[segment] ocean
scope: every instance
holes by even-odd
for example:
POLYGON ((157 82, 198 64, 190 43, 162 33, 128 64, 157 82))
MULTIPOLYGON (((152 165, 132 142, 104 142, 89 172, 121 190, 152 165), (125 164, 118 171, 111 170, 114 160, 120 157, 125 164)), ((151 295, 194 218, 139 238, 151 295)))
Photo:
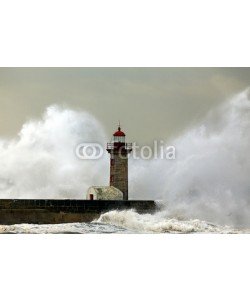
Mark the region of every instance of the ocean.
POLYGON ((160 212, 153 214, 147 214, 141 215, 132 210, 126 210, 124 211, 111 211, 101 215, 99 218, 89 223, 50 224, 46 225, 30 224, 0 225, 0 233, 3 234, 165 234, 182 234, 203 233, 228 234, 249 233, 249 230, 243 229, 245 230, 236 229, 230 226, 223 226, 196 219, 187 220, 167 217, 164 213, 160 212))

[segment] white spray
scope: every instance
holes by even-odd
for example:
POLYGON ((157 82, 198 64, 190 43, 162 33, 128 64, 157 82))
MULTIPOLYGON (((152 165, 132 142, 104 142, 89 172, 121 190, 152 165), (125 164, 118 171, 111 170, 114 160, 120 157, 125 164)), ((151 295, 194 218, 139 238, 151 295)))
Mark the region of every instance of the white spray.
POLYGON ((132 192, 135 198, 142 198, 141 195, 154 199, 162 199, 167 206, 170 216, 190 218, 197 218, 223 224, 232 224, 238 226, 250 226, 250 111, 249 90, 246 90, 210 113, 202 123, 194 128, 190 129, 171 143, 177 149, 177 156, 175 161, 135 161, 132 166, 131 179, 132 192))
POLYGON ((51 106, 46 111, 41 120, 35 120, 24 124, 17 139, 13 140, 0 140, 0 198, 75 198, 84 199, 86 196, 86 191, 89 186, 106 183, 103 174, 108 172, 108 161, 104 159, 98 161, 84 160, 79 160, 75 154, 75 150, 78 144, 83 142, 101 142, 105 143, 107 139, 101 125, 95 118, 87 113, 82 113, 67 109, 61 109, 57 106, 51 106))

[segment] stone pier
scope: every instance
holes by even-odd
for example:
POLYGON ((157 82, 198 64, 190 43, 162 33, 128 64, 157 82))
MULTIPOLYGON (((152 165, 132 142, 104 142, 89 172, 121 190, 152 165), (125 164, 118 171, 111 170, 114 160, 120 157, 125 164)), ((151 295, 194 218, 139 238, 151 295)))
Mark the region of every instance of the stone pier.
POLYGON ((92 201, 86 200, 20 200, 0 199, 0 224, 5 225, 20 224, 24 223, 33 224, 58 224, 63 223, 86 222, 90 222, 98 218, 103 213, 113 210, 122 210, 133 209, 139 213, 153 213, 156 209, 156 205, 154 201, 149 201, 137 200, 135 201, 109 200, 92 201))

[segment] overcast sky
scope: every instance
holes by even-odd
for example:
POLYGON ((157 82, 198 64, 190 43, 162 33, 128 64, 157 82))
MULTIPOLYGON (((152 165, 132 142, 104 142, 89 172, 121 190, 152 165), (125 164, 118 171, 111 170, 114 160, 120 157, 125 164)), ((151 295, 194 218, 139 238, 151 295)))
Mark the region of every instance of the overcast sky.
POLYGON ((0 136, 5 137, 15 136, 20 129, 23 123, 31 118, 38 118, 48 105, 55 104, 63 105, 74 109, 87 111, 94 115, 103 125, 107 133, 112 134, 119 120, 121 120, 122 126, 131 141, 149 143, 156 139, 166 140, 181 133, 186 128, 202 119, 208 111, 236 93, 244 89, 250 85, 250 68, 0 68, 0 136))

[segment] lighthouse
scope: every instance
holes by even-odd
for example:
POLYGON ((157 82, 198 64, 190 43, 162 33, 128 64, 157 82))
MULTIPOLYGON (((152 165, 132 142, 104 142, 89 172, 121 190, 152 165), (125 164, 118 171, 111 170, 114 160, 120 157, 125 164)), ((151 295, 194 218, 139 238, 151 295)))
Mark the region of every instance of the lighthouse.
POLYGON ((123 200, 128 200, 128 155, 132 150, 132 143, 126 143, 126 137, 125 133, 121 129, 120 123, 118 129, 113 135, 112 142, 107 144, 107 150, 110 155, 110 186, 119 189, 123 194, 123 200))

